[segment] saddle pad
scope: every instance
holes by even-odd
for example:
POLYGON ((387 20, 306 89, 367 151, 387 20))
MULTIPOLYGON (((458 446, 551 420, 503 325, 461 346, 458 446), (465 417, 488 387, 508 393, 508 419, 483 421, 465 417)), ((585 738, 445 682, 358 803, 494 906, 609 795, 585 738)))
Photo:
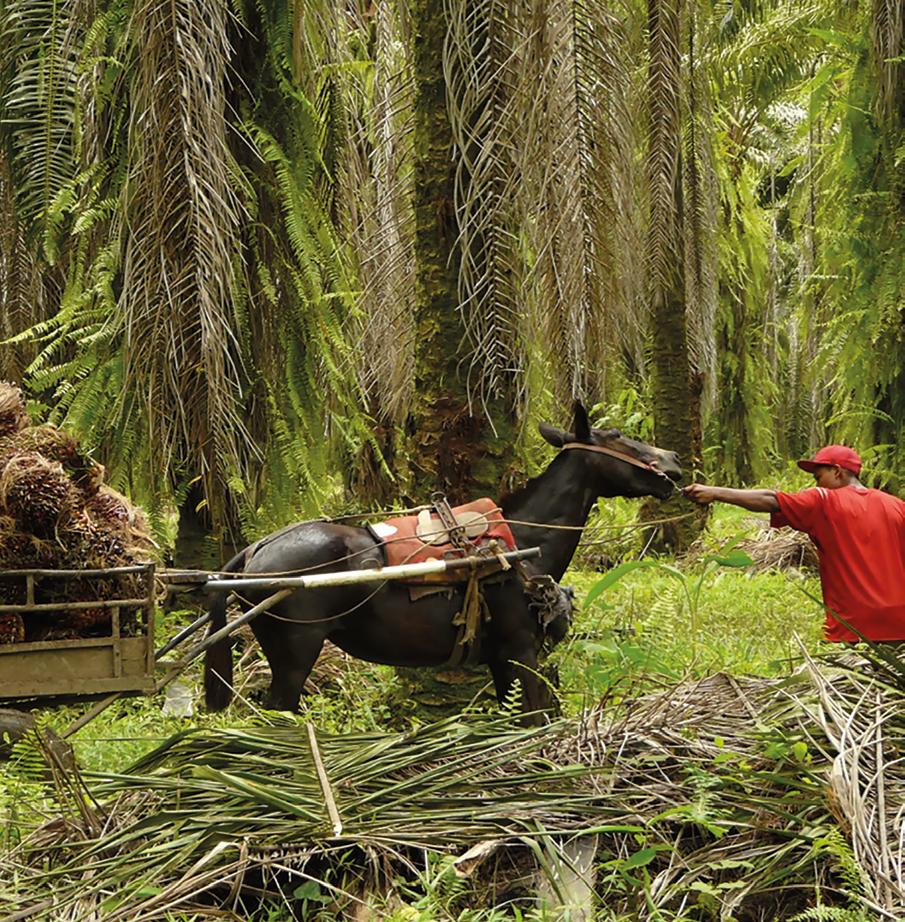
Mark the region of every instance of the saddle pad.
MULTIPOLYGON (((448 534, 439 517, 424 509, 418 516, 409 516, 389 519, 370 526, 371 532, 382 541, 387 566, 417 563, 460 555, 450 542, 448 534)), ((484 498, 452 509, 458 523, 464 526, 467 537, 477 548, 495 539, 504 551, 516 550, 516 545, 509 526, 503 520, 502 511, 492 499, 484 498)))

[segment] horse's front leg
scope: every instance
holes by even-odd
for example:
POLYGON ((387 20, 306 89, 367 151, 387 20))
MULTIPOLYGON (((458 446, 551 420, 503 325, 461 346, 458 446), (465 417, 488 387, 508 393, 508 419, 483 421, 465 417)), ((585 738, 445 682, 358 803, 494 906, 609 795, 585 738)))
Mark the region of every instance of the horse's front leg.
POLYGON ((505 702, 517 678, 520 686, 520 707, 524 716, 521 722, 526 725, 537 725, 543 722, 545 718, 542 712, 549 711, 553 705, 553 700, 546 682, 540 672, 536 652, 532 647, 516 649, 501 647, 489 664, 493 678, 497 697, 501 705, 505 702))
POLYGON ((265 705, 270 709, 297 711, 304 685, 323 647, 324 637, 322 631, 305 624, 294 623, 280 619, 267 619, 266 613, 254 622, 254 630, 271 668, 271 682, 265 705))

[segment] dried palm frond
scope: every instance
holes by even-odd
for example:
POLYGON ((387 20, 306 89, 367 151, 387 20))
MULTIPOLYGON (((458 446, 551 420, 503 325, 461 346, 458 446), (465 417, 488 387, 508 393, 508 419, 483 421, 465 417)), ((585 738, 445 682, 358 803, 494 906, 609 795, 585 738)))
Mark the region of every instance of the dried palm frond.
POLYGON ((688 30, 688 49, 687 112, 683 136, 685 205, 682 216, 685 266, 685 295, 688 330, 689 357, 693 371, 701 375, 705 384, 703 394, 705 412, 714 403, 716 396, 716 345, 714 336, 718 297, 718 257, 717 238, 718 184, 711 145, 714 132, 712 106, 705 62, 696 46, 697 20, 692 8, 688 30))
MULTIPOLYGON (((41 830, 13 860, 57 854, 62 860, 55 908, 62 913, 80 901, 89 906, 113 889, 125 899, 106 918, 138 920, 159 917, 160 908, 193 908, 235 884, 235 895, 243 896, 248 873, 255 870, 277 894, 281 881, 302 880, 318 852, 304 843, 320 842, 330 854, 338 843, 337 817, 325 810, 325 789, 332 789, 343 838, 350 837, 371 853, 387 856, 443 838, 460 846, 539 822, 554 828, 574 825, 587 798, 577 787, 578 770, 564 775, 537 755, 554 730, 513 730, 505 720, 474 726, 446 721, 410 734, 378 734, 338 737, 315 734, 302 723, 192 734, 171 741, 125 774, 94 790, 95 796, 116 798, 119 806, 107 816, 103 839, 70 840, 70 831, 59 827, 41 830), (102 874, 70 890, 67 869, 72 861, 85 861, 102 874), (152 905, 140 891, 152 878, 157 895, 152 905), (183 826, 177 841, 172 837, 169 824, 177 813, 183 826), (182 787, 178 807, 172 800, 173 784, 182 787), (170 846, 167 856, 160 850, 166 836, 170 846), (229 845, 238 832, 244 844, 229 845)), ((37 881, 29 876, 30 900, 38 899, 37 881)))
MULTIPOLYGON (((830 791, 834 808, 839 814, 871 904, 888 914, 901 914, 905 906, 905 778, 901 767, 905 745, 905 725, 902 720, 901 692, 896 696, 880 679, 881 671, 872 682, 870 663, 853 658, 843 675, 828 673, 812 658, 806 655, 806 668, 818 696, 818 706, 813 712, 828 740, 832 763, 830 774, 830 791)), ((905 663, 899 654, 900 671, 905 663)))
POLYGON ((243 376, 234 329, 235 290, 234 257, 239 248, 240 209, 231 184, 224 90, 225 74, 230 52, 227 41, 228 4, 223 0, 141 0, 135 7, 130 27, 137 65, 131 102, 131 168, 126 190, 128 231, 121 298, 126 373, 121 409, 124 418, 140 417, 161 468, 199 465, 214 518, 219 520, 230 474, 242 472, 255 449, 248 438, 240 407, 243 376))
POLYGON ((755 538, 741 542, 738 547, 750 556, 755 570, 780 569, 794 569, 816 571, 819 565, 817 550, 810 538, 803 533, 788 529, 764 529, 755 538))
MULTIPOLYGON (((807 535, 789 528, 776 529, 763 526, 762 522, 751 519, 750 524, 757 529, 753 536, 739 542, 735 547, 749 556, 752 562, 750 569, 754 571, 777 570, 810 571, 816 572, 819 566, 819 559, 816 547, 807 535)), ((686 563, 693 565, 714 552, 714 548, 702 537, 693 544, 683 558, 686 563)))
POLYGON ((3 381, 0 385, 0 436, 7 437, 25 428, 29 422, 24 396, 20 388, 12 383, 3 381))
POLYGON ((634 204, 634 118, 629 102, 632 92, 630 27, 615 9, 602 3, 535 3, 537 36, 525 44, 527 74, 519 89, 526 131, 519 144, 519 174, 523 179, 520 213, 533 253, 526 291, 535 334, 551 344, 558 365, 565 356, 566 366, 557 370, 559 401, 571 396, 603 395, 606 366, 618 339, 634 355, 643 336, 643 315, 639 312, 644 272, 639 270, 636 223, 639 211, 634 204))
POLYGON ((633 193, 634 120, 627 101, 631 95, 630 26, 608 5, 560 0, 488 0, 481 4, 447 2, 450 34, 445 62, 457 159, 456 208, 462 265, 458 288, 468 340, 472 397, 504 396, 522 413, 526 406, 532 342, 546 342, 559 400, 602 390, 604 372, 615 334, 638 354, 644 325, 639 314, 642 273, 638 271, 637 216, 633 193))
POLYGON ((375 418, 400 425, 412 407, 414 372, 415 326, 412 312, 415 301, 413 175, 411 167, 413 76, 404 35, 406 11, 389 4, 378 4, 375 11, 374 80, 346 80, 350 123, 348 161, 340 180, 361 286, 359 324, 359 377, 375 418))
POLYGON ((456 246, 460 255, 458 295, 468 341, 469 380, 473 390, 472 398, 485 401, 501 397, 512 400, 513 380, 524 389, 524 355, 518 298, 522 269, 514 218, 515 191, 520 180, 515 159, 519 127, 516 97, 519 49, 526 38, 521 29, 524 6, 519 0, 484 0, 478 3, 449 0, 443 6, 449 30, 443 51, 450 124, 456 162, 454 201, 459 236, 456 246))
POLYGON ((647 261, 648 278, 653 303, 666 302, 675 285, 677 259, 680 253, 679 173, 678 166, 680 158, 682 77, 680 66, 680 0, 651 0, 648 7, 649 52, 647 97, 649 109, 647 150, 646 154, 649 207, 647 261))
POLYGON ((103 898, 111 919, 151 920, 160 909, 189 911, 268 893, 278 898, 290 882, 312 876, 335 888, 342 873, 365 877, 376 856, 403 872, 420 849, 446 852, 494 842, 482 851, 484 885, 503 870, 524 879, 524 864, 505 855, 583 834, 592 836, 610 874, 597 878, 597 897, 614 913, 641 919, 662 918, 705 892, 715 912, 738 918, 781 918, 805 909, 819 896, 829 906, 864 905, 885 919, 896 919, 903 905, 901 843, 905 786, 900 691, 882 684, 862 659, 849 657, 808 663, 791 675, 770 679, 714 675, 534 730, 513 729, 508 719, 447 720, 410 733, 327 736, 302 722, 190 732, 174 737, 126 773, 97 777, 91 793, 99 799, 104 836, 48 823, 14 852, 19 892, 36 902, 51 887, 59 911, 77 904, 88 912, 103 898), (630 871, 643 866, 646 885, 630 871))

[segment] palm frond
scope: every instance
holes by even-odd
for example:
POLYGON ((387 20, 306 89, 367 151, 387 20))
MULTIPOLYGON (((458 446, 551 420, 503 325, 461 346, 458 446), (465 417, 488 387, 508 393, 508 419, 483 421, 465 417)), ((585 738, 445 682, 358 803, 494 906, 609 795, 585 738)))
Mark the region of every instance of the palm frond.
POLYGON ((874 0, 871 21, 871 32, 872 48, 879 80, 878 109, 884 122, 901 126, 905 120, 905 63, 902 56, 905 51, 905 7, 897 0, 874 0))
POLYGON ((716 397, 716 346, 714 333, 718 302, 718 253, 717 238, 718 184, 713 158, 712 142, 714 127, 710 89, 700 51, 696 46, 697 21, 692 11, 688 28, 687 83, 687 109, 683 137, 684 156, 683 160, 685 197, 683 219, 686 300, 689 351, 692 369, 703 377, 703 413, 714 404, 716 397))
POLYGON ((11 167, 16 177, 15 188, 21 222, 28 237, 34 240, 46 212, 62 187, 75 173, 73 124, 75 119, 80 42, 81 34, 90 23, 88 4, 82 0, 14 0, 6 4, 0 16, 0 70, 9 76, 0 109, 3 113, 1 130, 10 136, 11 167))
MULTIPOLYGON (((0 340, 6 341, 45 319, 44 293, 39 267, 26 241, 19 220, 11 174, 2 146, 0 146, 0 340)), ((21 382, 24 370, 36 355, 34 347, 24 343, 0 345, 0 378, 21 382)))
MULTIPOLYGON (((151 920, 166 912, 214 911, 219 906, 248 915, 262 895, 278 899, 284 912, 299 884, 314 878, 342 904, 354 879, 356 895, 385 888, 388 879, 441 854, 459 853, 461 862, 529 853, 544 867, 544 851, 580 838, 601 861, 595 884, 597 896, 613 914, 635 918, 679 915, 704 894, 710 914, 774 918, 823 899, 838 907, 869 907, 885 920, 899 917, 905 894, 905 879, 899 854, 904 776, 902 693, 859 656, 807 659, 794 673, 773 678, 714 676, 685 682, 615 704, 610 699, 575 719, 532 729, 515 728, 511 718, 450 718, 406 733, 326 734, 303 720, 190 731, 173 736, 130 768, 89 779, 91 799, 66 798, 63 803, 82 823, 51 821, 33 831, 8 857, 7 893, 32 908, 51 896, 55 917, 151 920)), ((486 886, 488 902, 506 886, 506 863, 491 861, 468 872, 486 886)))
POLYGON ((343 191, 349 243, 360 280, 358 343, 358 374, 371 413, 385 424, 401 425, 413 402, 415 335, 413 312, 415 297, 412 141, 414 87, 404 5, 398 9, 388 4, 378 4, 372 20, 362 19, 357 36, 348 35, 343 83, 353 128, 347 152, 343 191), (363 43, 364 33, 373 28, 373 58, 366 61, 353 57, 353 44, 363 43))
POLYGON ((461 258, 457 290, 467 339, 470 399, 482 402, 486 414, 488 403, 499 398, 508 404, 524 402, 524 354, 518 297, 522 272, 512 211, 519 177, 515 161, 520 126, 516 100, 519 45, 530 40, 520 30, 521 3, 504 0, 486 0, 478 3, 453 0, 444 5, 448 28, 444 51, 444 71, 456 162, 454 200, 459 236, 456 246, 461 258))
POLYGON ((681 121, 680 117, 682 77, 680 66, 680 0, 651 0, 648 6, 648 133, 646 157, 648 168, 648 234, 647 257, 648 280, 653 302, 663 302, 674 285, 677 257, 680 251, 678 202, 681 121))
POLYGON ((216 519, 224 510, 217 507, 230 471, 242 471, 255 450, 248 438, 240 406, 243 374, 233 326, 233 256, 238 248, 239 206, 230 182, 230 156, 227 145, 224 79, 230 52, 226 40, 228 12, 225 0, 170 2, 143 0, 136 6, 130 26, 131 40, 139 49, 132 89, 133 114, 130 129, 130 172, 126 186, 127 237, 120 302, 125 343, 126 394, 141 395, 137 402, 120 404, 124 417, 137 411, 145 416, 160 471, 198 463, 216 519))

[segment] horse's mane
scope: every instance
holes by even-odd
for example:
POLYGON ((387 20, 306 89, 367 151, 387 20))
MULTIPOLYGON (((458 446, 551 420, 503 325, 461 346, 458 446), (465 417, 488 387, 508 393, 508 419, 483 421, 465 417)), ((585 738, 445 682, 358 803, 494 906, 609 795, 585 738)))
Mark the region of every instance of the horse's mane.
POLYGON ((501 497, 498 504, 505 512, 523 503, 532 497, 539 487, 540 483, 553 468, 561 458, 561 452, 555 456, 546 469, 536 476, 529 479, 526 483, 501 497))

